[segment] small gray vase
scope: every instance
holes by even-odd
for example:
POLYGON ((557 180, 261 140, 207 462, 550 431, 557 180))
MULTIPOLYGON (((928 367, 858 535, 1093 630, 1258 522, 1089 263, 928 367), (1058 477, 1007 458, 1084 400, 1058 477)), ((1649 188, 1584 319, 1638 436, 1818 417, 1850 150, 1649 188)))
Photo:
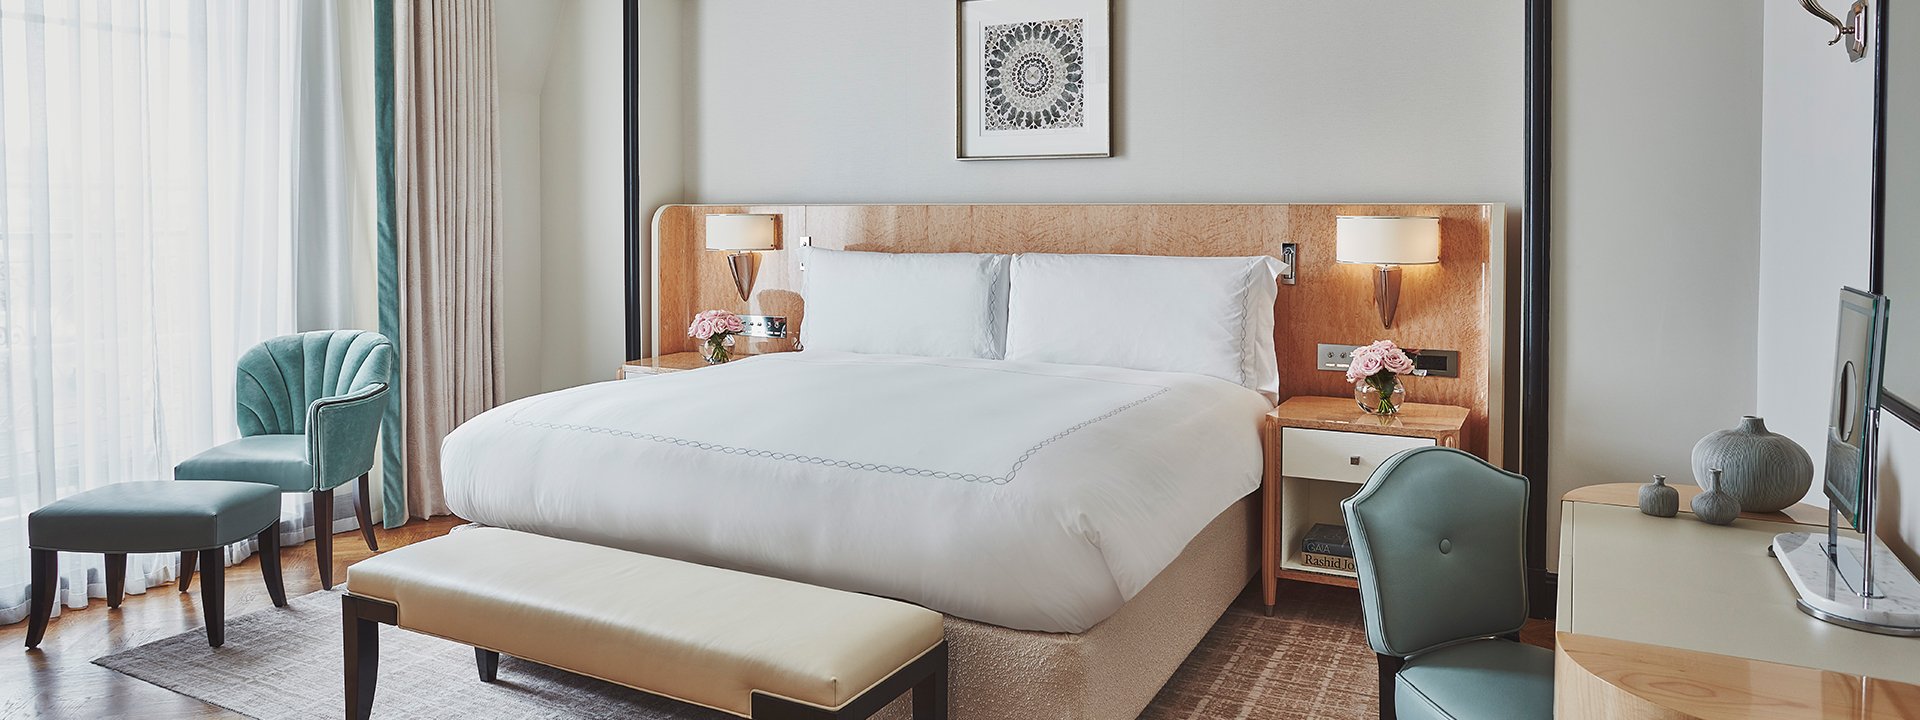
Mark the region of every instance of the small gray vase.
POLYGON ((1690 504, 1691 511, 1700 521, 1715 525, 1727 525, 1734 521, 1741 513, 1741 505, 1737 498, 1719 489, 1723 471, 1719 468, 1709 468, 1709 480, 1704 486, 1704 491, 1694 497, 1690 504))
POLYGON ((1691 453, 1692 469, 1697 483, 1703 485, 1709 468, 1724 469, 1720 490, 1736 498, 1744 510, 1751 512, 1776 512, 1799 502, 1812 486, 1813 464, 1808 452, 1790 438, 1768 431, 1762 418, 1746 415, 1736 428, 1711 433, 1698 442, 1691 453))
POLYGON ((1647 515, 1666 518, 1676 517, 1678 510, 1678 493, 1676 489, 1666 484, 1666 476, 1655 474, 1651 483, 1641 486, 1638 493, 1638 503, 1640 511, 1647 515))

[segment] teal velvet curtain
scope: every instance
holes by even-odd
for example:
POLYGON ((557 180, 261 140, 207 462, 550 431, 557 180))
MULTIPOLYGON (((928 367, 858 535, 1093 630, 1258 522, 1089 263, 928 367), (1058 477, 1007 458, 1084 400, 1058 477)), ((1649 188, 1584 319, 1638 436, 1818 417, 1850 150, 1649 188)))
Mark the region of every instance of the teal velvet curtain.
MULTIPOLYGON (((395 152, 396 109, 395 100, 394 0, 373 0, 375 31, 375 74, 377 196, 377 259, 378 322, 380 332, 392 340, 401 353, 406 352, 400 325, 400 298, 398 282, 398 254, 395 152)), ((393 528, 403 524, 407 518, 401 415, 404 392, 389 392, 382 430, 382 468, 383 526, 393 528)), ((404 373, 395 371, 393 381, 396 391, 404 380, 404 373)))

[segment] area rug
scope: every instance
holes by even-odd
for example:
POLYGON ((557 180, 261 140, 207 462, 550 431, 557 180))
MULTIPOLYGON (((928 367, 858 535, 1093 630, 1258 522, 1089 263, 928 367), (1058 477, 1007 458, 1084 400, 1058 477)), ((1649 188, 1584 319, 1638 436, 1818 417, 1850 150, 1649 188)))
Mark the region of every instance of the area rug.
MULTIPOLYGON (((1289 588, 1284 610, 1273 618, 1240 606, 1229 610, 1142 714, 1143 720, 1245 720, 1374 717, 1375 671, 1353 591, 1315 586, 1289 588)), ((236 712, 261 719, 337 717, 342 713, 339 593, 317 592, 293 600, 289 609, 268 609, 228 619, 226 646, 209 651, 202 630, 191 631, 94 660, 96 664, 236 712)), ((433 637, 389 629, 382 632, 376 718, 640 718, 646 720, 719 720, 732 717, 504 656, 496 684, 479 683, 471 648, 433 637)))

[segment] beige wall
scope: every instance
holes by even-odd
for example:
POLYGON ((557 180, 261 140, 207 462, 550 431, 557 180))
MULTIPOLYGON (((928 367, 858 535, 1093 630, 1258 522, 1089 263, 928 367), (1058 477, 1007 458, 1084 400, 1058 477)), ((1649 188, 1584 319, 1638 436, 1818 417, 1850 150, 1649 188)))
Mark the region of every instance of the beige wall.
POLYGON ((540 391, 542 352, 542 208, 540 197, 542 159, 540 137, 542 97, 550 55, 555 17, 565 4, 546 0, 495 0, 499 162, 502 201, 501 278, 502 333, 506 399, 517 399, 540 391))
MULTIPOLYGON (((1584 484, 1644 481, 1656 472, 1686 482, 1691 446, 1711 430, 1729 426, 1754 408, 1760 153, 1761 10, 1750 0, 1611 0, 1604 2, 1561 0, 1554 5, 1553 264, 1550 316, 1550 480, 1553 498, 1584 484)), ((1557 532, 1550 534, 1551 558, 1557 558, 1557 532)), ((1558 528, 1558 502, 1550 505, 1553 527, 1558 528)))

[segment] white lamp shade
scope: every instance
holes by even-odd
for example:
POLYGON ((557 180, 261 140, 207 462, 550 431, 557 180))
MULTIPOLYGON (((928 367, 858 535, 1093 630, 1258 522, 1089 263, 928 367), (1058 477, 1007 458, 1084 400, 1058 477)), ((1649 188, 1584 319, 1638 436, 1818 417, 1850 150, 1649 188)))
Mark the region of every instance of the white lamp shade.
POLYGON ((777 227, 779 216, 771 214, 712 214, 705 217, 705 245, 707 250, 722 251, 739 251, 772 250, 777 248, 777 227))
POLYGON ((1438 263, 1439 259, 1440 239, 1440 223, 1437 217, 1339 216, 1336 221, 1336 256, 1339 263, 1395 265, 1438 263))

